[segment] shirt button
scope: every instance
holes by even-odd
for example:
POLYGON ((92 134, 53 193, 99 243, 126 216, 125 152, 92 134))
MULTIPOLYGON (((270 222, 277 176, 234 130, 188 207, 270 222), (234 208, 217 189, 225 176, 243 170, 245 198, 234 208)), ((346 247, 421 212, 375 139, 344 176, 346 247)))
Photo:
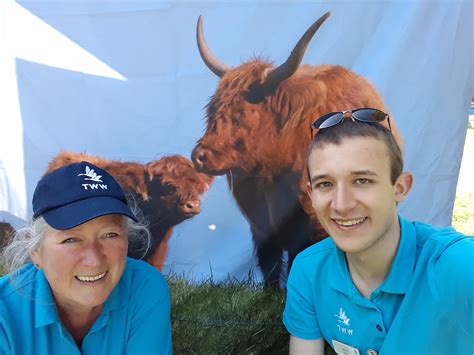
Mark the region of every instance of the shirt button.
POLYGON ((369 355, 378 355, 377 351, 376 351, 372 349, 368 349, 366 354, 369 355))
POLYGON ((382 331, 382 328, 380 324, 378 324, 377 323, 376 328, 378 331, 382 331))

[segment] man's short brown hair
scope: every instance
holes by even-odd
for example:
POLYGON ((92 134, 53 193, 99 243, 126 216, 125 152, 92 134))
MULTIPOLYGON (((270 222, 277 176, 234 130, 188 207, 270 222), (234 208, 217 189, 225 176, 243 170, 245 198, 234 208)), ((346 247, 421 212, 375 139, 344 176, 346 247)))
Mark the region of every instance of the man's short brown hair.
POLYGON ((392 185, 403 171, 403 157, 401 149, 390 130, 379 123, 373 123, 354 121, 345 118, 342 122, 334 126, 319 130, 310 144, 307 156, 307 162, 309 157, 309 156, 314 148, 321 148, 330 143, 337 145, 339 145, 344 138, 365 137, 371 137, 384 142, 388 150, 390 161, 390 174, 392 185))

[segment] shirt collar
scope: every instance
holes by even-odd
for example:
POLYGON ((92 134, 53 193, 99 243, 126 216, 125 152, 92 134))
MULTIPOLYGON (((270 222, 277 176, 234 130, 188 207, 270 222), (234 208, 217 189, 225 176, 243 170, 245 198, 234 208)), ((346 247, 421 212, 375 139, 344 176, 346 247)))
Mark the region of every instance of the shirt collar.
MULTIPOLYGON (((375 292, 382 291, 389 293, 398 293, 405 294, 411 281, 415 265, 416 249, 416 232, 414 226, 410 222, 399 216, 400 232, 400 240, 396 255, 390 268, 388 276, 375 292)), ((329 279, 329 285, 333 288, 345 294, 353 299, 359 294, 352 281, 346 262, 345 253, 334 245, 335 251, 329 261, 331 265, 329 269, 331 272, 329 279)))
POLYGON ((331 270, 331 274, 329 277, 329 283, 331 287, 349 296, 351 293, 351 289, 352 281, 349 275, 345 258, 345 254, 334 244, 334 248, 335 252, 333 253, 331 258, 329 262, 331 263, 329 270, 331 270))
POLYGON ((128 302, 130 298, 131 280, 132 277, 130 269, 125 266, 125 269, 119 281, 110 294, 106 301, 105 301, 100 315, 94 323, 91 328, 89 332, 92 333, 97 331, 106 326, 109 320, 110 312, 114 310, 119 309, 125 306, 128 302))
POLYGON ((40 269, 36 271, 36 292, 33 292, 34 300, 32 300, 35 304, 35 326, 36 328, 47 325, 52 323, 59 322, 59 319, 54 299, 53 299, 50 287, 48 282, 44 274, 43 270, 40 269))
POLYGON ((411 282, 415 266, 416 250, 416 231, 413 224, 399 216, 400 230, 400 239, 397 253, 393 261, 388 274, 385 280, 380 286, 378 290, 388 293, 395 293, 404 294, 406 293, 411 282))

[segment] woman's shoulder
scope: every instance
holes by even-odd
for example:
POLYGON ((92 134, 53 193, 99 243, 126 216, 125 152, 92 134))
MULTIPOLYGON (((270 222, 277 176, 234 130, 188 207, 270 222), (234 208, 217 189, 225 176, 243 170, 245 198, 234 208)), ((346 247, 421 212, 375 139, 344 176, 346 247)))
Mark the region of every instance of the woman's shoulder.
POLYGON ((0 278, 0 300, 4 301, 16 295, 20 290, 24 293, 28 293, 36 279, 36 272, 37 270, 31 262, 29 262, 14 272, 14 275, 10 274, 5 275, 0 278))
POLYGON ((159 270, 144 261, 127 257, 126 268, 123 275, 124 281, 131 289, 136 290, 141 288, 145 288, 151 292, 168 292, 167 282, 159 270))

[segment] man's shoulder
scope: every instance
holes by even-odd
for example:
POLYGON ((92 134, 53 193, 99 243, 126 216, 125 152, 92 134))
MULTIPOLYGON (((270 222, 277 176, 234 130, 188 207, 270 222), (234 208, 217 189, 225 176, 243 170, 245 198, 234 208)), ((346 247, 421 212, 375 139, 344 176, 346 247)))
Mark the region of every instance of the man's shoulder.
POLYGON ((439 227, 422 222, 411 222, 416 231, 417 247, 422 249, 425 248, 429 249, 432 255, 439 255, 445 252, 445 250, 452 248, 457 249, 460 243, 463 244, 472 242, 473 237, 467 236, 457 231, 450 226, 444 227, 439 227))
POLYGON ((331 237, 328 237, 323 240, 305 249, 297 255, 294 262, 301 263, 318 263, 324 260, 329 256, 334 254, 336 251, 336 247, 331 237))
POLYGON ((462 276, 465 280, 474 278, 474 237, 465 235, 457 231, 451 227, 438 227, 422 222, 413 222, 417 236, 417 254, 419 255, 417 264, 421 264, 429 268, 436 277, 437 282, 443 284, 458 283, 458 277, 462 276))

